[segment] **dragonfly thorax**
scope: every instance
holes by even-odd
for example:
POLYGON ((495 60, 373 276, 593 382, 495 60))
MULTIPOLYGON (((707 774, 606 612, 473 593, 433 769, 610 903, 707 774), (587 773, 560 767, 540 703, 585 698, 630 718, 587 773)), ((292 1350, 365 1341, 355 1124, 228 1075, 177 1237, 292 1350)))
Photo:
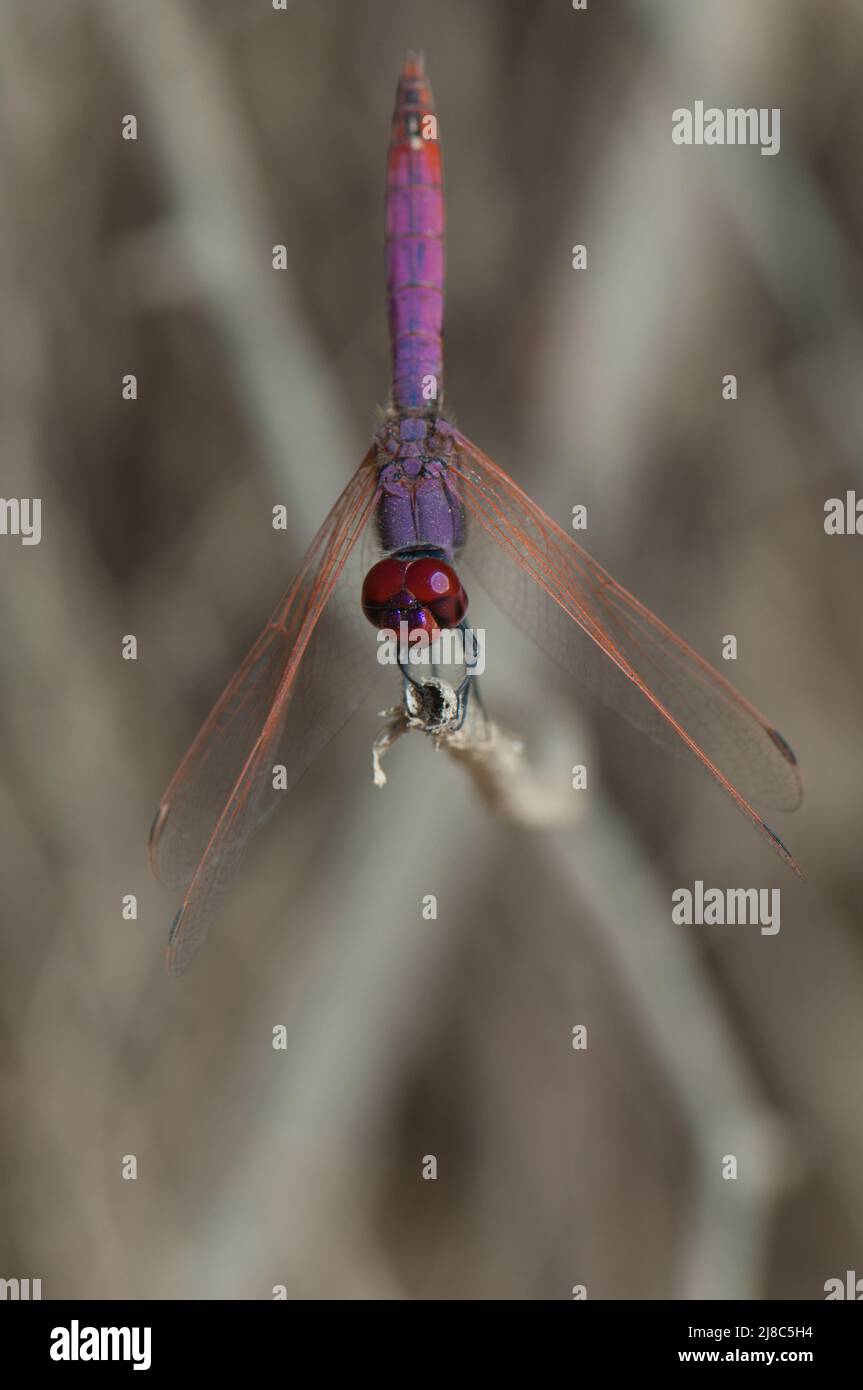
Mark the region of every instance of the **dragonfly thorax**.
POLYGON ((414 459, 423 462, 435 460, 446 463, 451 456, 453 447, 452 426, 441 416, 420 416, 405 413, 389 419, 376 431, 375 442, 379 466, 383 467, 397 459, 402 460, 414 459))
POLYGON ((404 415, 387 421, 375 435, 380 491, 377 519, 378 533, 382 548, 388 554, 410 548, 424 547, 451 562, 464 537, 463 512, 455 478, 450 467, 453 451, 453 431, 448 422, 438 417, 421 417, 404 415))

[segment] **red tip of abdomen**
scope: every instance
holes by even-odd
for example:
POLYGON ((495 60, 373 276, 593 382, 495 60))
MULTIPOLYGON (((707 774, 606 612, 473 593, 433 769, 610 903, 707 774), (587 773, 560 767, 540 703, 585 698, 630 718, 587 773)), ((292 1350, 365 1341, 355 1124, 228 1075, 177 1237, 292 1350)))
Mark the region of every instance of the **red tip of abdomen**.
POLYGON ((403 80, 409 80, 420 79, 425 76, 425 71, 424 54, 408 51, 403 62, 401 76, 403 80))
POLYGON ((416 149, 430 143, 436 144, 436 128, 432 142, 428 137, 430 124, 436 127, 436 116, 433 95, 426 75, 423 56, 411 53, 404 60, 397 90, 390 145, 390 149, 406 143, 416 149))

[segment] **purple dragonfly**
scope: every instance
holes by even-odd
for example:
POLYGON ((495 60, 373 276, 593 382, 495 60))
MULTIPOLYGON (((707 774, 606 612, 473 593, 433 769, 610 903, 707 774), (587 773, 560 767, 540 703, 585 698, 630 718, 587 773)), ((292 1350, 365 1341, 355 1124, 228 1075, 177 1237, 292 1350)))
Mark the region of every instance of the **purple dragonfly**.
MULTIPOLYGON (((622 587, 447 418, 443 408, 444 207, 437 119, 422 58, 412 54, 403 62, 392 125, 386 184, 386 273, 393 366, 391 395, 385 418, 363 460, 312 542, 293 582, 196 737, 160 803, 150 838, 151 865, 160 881, 186 890, 167 948, 169 970, 179 974, 202 943, 250 835, 362 700, 380 669, 364 615, 378 628, 431 644, 444 633, 466 632, 467 595, 459 573, 465 564, 502 608, 564 668, 657 741, 700 761, 782 860, 800 875, 795 859, 746 798, 787 810, 800 804, 801 782, 795 756, 786 741, 731 684, 622 587)), ((426 713, 425 728, 459 727, 465 718, 473 678, 469 670, 457 685, 418 679, 401 655, 403 688, 451 703, 426 713)))

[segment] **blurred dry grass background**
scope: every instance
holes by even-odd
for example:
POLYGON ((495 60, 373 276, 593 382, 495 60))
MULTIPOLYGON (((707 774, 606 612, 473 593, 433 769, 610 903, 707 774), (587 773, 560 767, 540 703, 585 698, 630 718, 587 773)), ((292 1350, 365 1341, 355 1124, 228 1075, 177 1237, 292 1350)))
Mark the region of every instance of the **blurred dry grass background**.
POLYGON ((824 500, 861 487, 863 196, 860 181, 863 14, 857 1, 592 0, 585 15, 560 0, 297 0, 276 14, 267 0, 2 0, 0 7, 0 408, 4 495, 43 498, 43 544, 2 539, 2 1102, 0 1276, 42 1277, 46 1297, 267 1297, 276 1282, 304 1297, 566 1297, 577 1282, 593 1297, 822 1297, 824 1280, 863 1267, 863 1037, 860 540, 823 535, 824 500), (565 783, 573 762, 590 764, 582 822, 567 832, 527 835, 489 822, 455 769, 418 739, 398 745, 383 793, 370 783, 373 701, 335 739, 250 850, 219 930, 187 978, 168 980, 161 953, 175 900, 147 876, 148 823, 170 773, 366 446, 389 371, 381 265, 384 156, 398 64, 406 48, 424 49, 440 113, 448 197, 447 396, 460 424, 565 526, 575 502, 589 506, 588 548, 714 662, 725 632, 739 636, 735 682, 773 717, 802 757, 807 800, 777 825, 810 876, 796 884, 716 790, 587 705, 498 618, 493 640, 514 674, 488 680, 488 702, 565 783), (675 148, 671 110, 695 101, 782 108, 782 153, 675 148), (708 884, 782 887, 782 930, 670 927, 670 891, 699 878, 708 884), (572 243, 589 245, 588 272, 570 270, 572 243), (719 398, 726 371, 739 374, 739 402, 719 398), (275 242, 289 247, 289 273, 269 268, 275 242), (139 402, 120 400, 125 372, 139 376, 139 402), (269 526, 275 502, 292 514, 287 535, 269 526), (738 1182, 720 1180, 723 1154, 739 1156, 738 1182), (138 635, 139 661, 121 660, 123 634, 138 635), (138 894, 139 921, 121 919, 125 893, 138 894), (136 144, 119 138, 128 112, 140 120, 136 144), (121 1181, 122 1155, 134 1153, 140 1178, 121 1181), (575 1024, 589 1027, 587 1052, 569 1046, 575 1024), (423 921, 421 895, 434 892, 440 916, 423 921), (419 1177, 427 1153, 438 1156, 438 1182, 419 1177), (288 1026, 287 1051, 270 1046, 278 1023, 288 1026))

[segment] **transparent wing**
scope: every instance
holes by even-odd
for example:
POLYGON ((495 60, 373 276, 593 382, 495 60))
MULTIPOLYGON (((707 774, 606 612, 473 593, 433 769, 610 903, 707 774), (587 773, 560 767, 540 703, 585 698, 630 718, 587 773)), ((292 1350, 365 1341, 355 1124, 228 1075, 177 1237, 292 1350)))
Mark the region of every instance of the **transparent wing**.
POLYGON ((465 558, 491 596, 559 664, 656 741, 675 752, 693 755, 712 775, 787 864, 800 874, 799 867, 784 845, 745 799, 745 795, 778 809, 793 810, 801 800, 802 786, 795 756, 786 741, 731 684, 622 587, 532 501, 494 462, 462 435, 457 435, 457 453, 452 465, 470 522, 465 558))
POLYGON ((298 575, 203 725, 162 799, 150 834, 150 858, 154 873, 169 886, 190 886, 172 929, 167 962, 173 973, 182 971, 202 942, 252 830, 272 809, 363 699, 379 670, 359 606, 360 576, 352 574, 351 558, 363 537, 369 542, 377 492, 377 472, 370 452, 335 505, 305 555, 298 575), (276 787, 273 768, 285 767, 276 787))

